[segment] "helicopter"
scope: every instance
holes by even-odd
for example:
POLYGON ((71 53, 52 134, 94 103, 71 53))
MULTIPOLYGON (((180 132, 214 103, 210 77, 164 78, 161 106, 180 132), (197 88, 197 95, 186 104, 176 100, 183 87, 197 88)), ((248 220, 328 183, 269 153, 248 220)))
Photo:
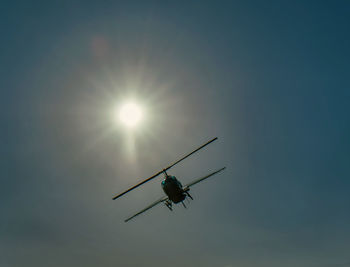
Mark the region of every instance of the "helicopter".
POLYGON ((161 183, 161 187, 166 195, 156 201, 137 213, 124 220, 126 222, 141 214, 157 205, 157 204, 164 203, 167 208, 171 211, 173 210, 172 205, 177 204, 181 202, 184 207, 187 208, 183 201, 187 198, 193 199, 189 192, 190 191, 190 187, 218 173, 224 170, 226 167, 217 170, 205 176, 195 180, 184 186, 182 186, 181 182, 174 176, 168 174, 167 171, 174 166, 180 162, 198 151, 218 139, 217 136, 185 156, 180 159, 169 166, 158 172, 152 176, 144 180, 132 187, 121 193, 117 195, 112 198, 114 200, 124 195, 134 189, 140 186, 162 174, 164 174, 164 178, 161 183))

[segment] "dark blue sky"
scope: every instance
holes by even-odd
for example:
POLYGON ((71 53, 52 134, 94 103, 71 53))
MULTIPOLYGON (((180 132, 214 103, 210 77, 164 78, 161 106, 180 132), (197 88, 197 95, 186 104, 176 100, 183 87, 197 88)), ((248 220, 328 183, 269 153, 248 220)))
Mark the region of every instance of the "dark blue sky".
POLYGON ((350 3, 346 1, 163 1, 5 1, 1 9, 0 68, 1 72, 0 109, 1 126, 0 141, 2 154, 0 164, 0 265, 6 267, 29 266, 173 266, 306 267, 350 266, 350 162, 350 110, 349 106, 350 94, 350 3), (122 220, 162 196, 159 178, 117 201, 111 201, 112 196, 157 171, 216 135, 218 141, 188 160, 173 168, 171 173, 177 176, 184 184, 222 166, 228 167, 223 173, 193 188, 191 193, 195 199, 186 211, 178 205, 172 214, 162 205, 126 224, 122 220), (147 109, 147 119, 139 130, 131 136, 111 121, 111 112, 115 105, 130 95, 138 99, 147 109))

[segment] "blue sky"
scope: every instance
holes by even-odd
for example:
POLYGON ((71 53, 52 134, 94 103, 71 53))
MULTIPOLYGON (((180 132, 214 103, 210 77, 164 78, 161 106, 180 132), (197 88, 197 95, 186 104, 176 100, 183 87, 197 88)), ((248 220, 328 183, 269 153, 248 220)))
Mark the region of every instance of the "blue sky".
POLYGON ((0 185, 0 265, 5 267, 22 266, 177 266, 268 267, 287 266, 316 267, 349 266, 350 232, 349 157, 350 143, 349 17, 350 7, 349 1, 195 1, 191 2, 155 1, 4 1, 1 11, 0 69, 1 73, 0 108, 1 125, 0 142, 2 148, 0 185), (194 187, 191 192, 194 198, 187 210, 178 205, 172 214, 163 206, 158 206, 127 224, 123 222, 125 218, 162 196, 159 178, 113 202, 112 196, 158 171, 216 135, 220 138, 217 142, 173 168, 171 172, 184 184, 223 166, 228 167, 223 173, 194 187), (146 108, 146 119, 139 129, 131 133, 111 121, 111 112, 117 104, 132 96, 146 108))

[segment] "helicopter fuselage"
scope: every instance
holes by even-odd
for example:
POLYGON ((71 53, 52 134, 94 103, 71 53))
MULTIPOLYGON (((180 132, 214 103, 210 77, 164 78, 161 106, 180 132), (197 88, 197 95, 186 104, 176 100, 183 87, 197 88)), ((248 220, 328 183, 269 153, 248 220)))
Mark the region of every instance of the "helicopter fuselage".
POLYGON ((183 189, 182 184, 177 180, 175 176, 167 175, 161 183, 161 186, 163 190, 165 193, 173 203, 177 203, 181 202, 186 198, 186 194, 184 190, 183 189))
POLYGON ((206 143, 191 152, 162 170, 156 173, 150 177, 146 179, 131 187, 125 191, 116 195, 112 199, 114 200, 120 197, 155 178, 161 174, 164 174, 164 178, 161 184, 163 190, 166 195, 156 201, 140 211, 126 219, 125 222, 126 222, 150 209, 159 204, 162 203, 170 210, 172 211, 172 203, 176 204, 181 202, 184 207, 186 208, 184 201, 187 197, 193 201, 193 197, 189 194, 190 187, 200 182, 225 169, 224 167, 216 171, 198 179, 192 181, 184 186, 177 180, 175 176, 169 175, 167 173, 168 170, 174 166, 198 151, 213 142, 219 138, 215 137, 206 143))

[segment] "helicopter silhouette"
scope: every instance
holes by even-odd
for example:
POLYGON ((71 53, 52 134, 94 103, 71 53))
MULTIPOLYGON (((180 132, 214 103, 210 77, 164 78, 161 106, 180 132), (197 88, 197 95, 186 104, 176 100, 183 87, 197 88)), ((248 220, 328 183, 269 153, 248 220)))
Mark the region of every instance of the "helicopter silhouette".
POLYGON ((125 222, 127 222, 137 216, 152 208, 158 204, 163 203, 167 206, 168 209, 172 211, 172 207, 173 203, 177 204, 181 202, 184 207, 187 208, 183 201, 188 197, 193 200, 193 197, 189 193, 190 187, 218 173, 224 170, 226 167, 217 170, 205 176, 195 180, 184 186, 180 182, 176 177, 168 174, 167 171, 174 166, 180 162, 219 138, 215 137, 209 141, 193 151, 167 167, 150 177, 142 181, 134 186, 123 192, 113 197, 113 201, 114 200, 124 195, 134 189, 157 177, 158 176, 163 173, 164 174, 164 178, 161 183, 161 186, 166 196, 164 196, 137 213, 126 219, 125 222))

